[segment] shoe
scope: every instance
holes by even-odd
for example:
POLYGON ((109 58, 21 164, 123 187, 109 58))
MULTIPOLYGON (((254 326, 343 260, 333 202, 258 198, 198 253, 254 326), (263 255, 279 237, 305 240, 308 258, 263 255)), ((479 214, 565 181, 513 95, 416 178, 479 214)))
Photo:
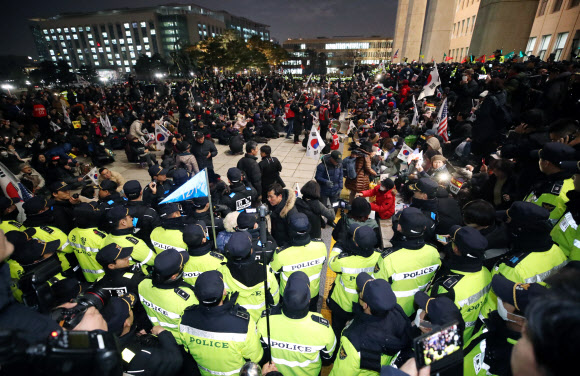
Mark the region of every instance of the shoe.
POLYGON ((301 142, 297 141, 294 141, 294 144, 298 144, 301 142))

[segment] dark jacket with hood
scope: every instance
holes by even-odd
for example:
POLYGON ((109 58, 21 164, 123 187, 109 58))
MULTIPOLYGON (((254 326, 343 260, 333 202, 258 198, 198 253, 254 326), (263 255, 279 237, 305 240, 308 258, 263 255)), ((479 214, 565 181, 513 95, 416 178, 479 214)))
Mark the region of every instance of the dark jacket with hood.
POLYGON ((241 170, 245 175, 247 179, 252 185, 257 192, 258 196, 262 195, 262 174, 260 168, 257 161, 257 157, 247 153, 240 159, 237 164, 237 168, 241 170))
POLYGON ((290 189, 284 189, 282 196, 282 201, 274 207, 270 207, 271 211, 270 217, 271 219, 271 233, 279 246, 284 246, 290 243, 289 228, 289 224, 288 220, 290 216, 297 214, 299 210, 295 207, 296 199, 294 191, 290 189))
POLYGON ((319 164, 316 169, 315 180, 319 183, 321 194, 328 197, 335 197, 339 195, 343 187, 343 169, 341 163, 337 164, 336 166, 329 161, 331 155, 327 155, 322 158, 322 163, 319 164), (333 183, 331 188, 329 182, 333 183))

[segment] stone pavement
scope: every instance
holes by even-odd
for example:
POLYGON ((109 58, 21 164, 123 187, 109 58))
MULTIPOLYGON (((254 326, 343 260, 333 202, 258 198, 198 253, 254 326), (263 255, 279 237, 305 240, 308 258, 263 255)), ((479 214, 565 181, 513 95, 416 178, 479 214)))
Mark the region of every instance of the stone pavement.
MULTIPOLYGON (((294 144, 293 142, 282 137, 268 142, 272 149, 272 156, 277 157, 282 164, 283 169, 280 175, 288 188, 293 188, 296 182, 301 186, 314 177, 315 171, 318 161, 309 157, 305 157, 306 149, 300 144, 294 144)), ((139 164, 129 163, 123 150, 116 150, 116 162, 105 167, 120 173, 127 180, 139 180, 143 187, 151 181, 148 174, 147 170, 139 167, 139 164)), ((244 155, 231 155, 228 146, 216 144, 218 150, 218 154, 213 160, 214 168, 215 172, 222 176, 222 180, 226 181, 227 170, 231 167, 236 167, 238 160, 244 155)), ((161 152, 155 152, 157 156, 158 161, 161 162, 161 152)), ((263 144, 258 145, 260 148, 263 144)))

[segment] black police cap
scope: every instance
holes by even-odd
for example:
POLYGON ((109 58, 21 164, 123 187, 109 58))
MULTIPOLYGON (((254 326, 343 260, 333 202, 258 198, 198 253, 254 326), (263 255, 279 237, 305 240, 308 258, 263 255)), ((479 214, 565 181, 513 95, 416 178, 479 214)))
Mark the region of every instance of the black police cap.
POLYGON ((249 256, 251 252, 252 248, 252 244, 250 235, 245 232, 234 232, 230 238, 227 244, 227 249, 229 256, 235 259, 243 259, 249 256))
POLYGON ((491 285, 494 292, 501 300, 512 305, 521 312, 525 312, 525 310, 530 301, 538 297, 545 295, 548 291, 546 287, 536 283, 525 284, 523 283, 516 283, 509 280, 500 274, 496 274, 492 279, 491 285))
POLYGON ((157 255, 154 261, 154 269, 157 274, 162 277, 166 278, 180 272, 189 259, 189 254, 186 252, 180 252, 173 248, 170 248, 157 255))
POLYGON ((118 205, 113 207, 106 212, 107 220, 113 223, 125 218, 125 217, 129 216, 133 216, 134 212, 134 209, 118 205))
POLYGON ((154 164, 156 165, 151 166, 148 170, 149 175, 152 177, 160 175, 166 175, 168 171, 159 165, 158 164, 154 164))
POLYGON ((40 240, 36 239, 30 239, 24 243, 23 247, 15 250, 11 257, 15 261, 22 265, 29 265, 44 258, 45 256, 50 255, 57 251, 60 246, 60 240, 55 240, 48 242, 44 242, 40 240))
POLYGON ((102 315, 107 323, 108 331, 117 335, 121 334, 126 320, 130 317, 130 312, 133 308, 135 304, 136 299, 135 294, 129 293, 119 297, 112 297, 102 311, 102 315))
POLYGON ((376 233, 371 227, 363 225, 352 224, 349 229, 350 240, 354 243, 354 245, 364 251, 373 250, 376 245, 377 241, 376 233))
POLYGON ((37 214, 43 210, 43 209, 52 205, 52 200, 47 200, 40 196, 34 196, 24 202, 23 207, 26 215, 33 215, 37 214))
POLYGON ((425 231, 427 224, 426 218, 419 208, 409 207, 402 211, 398 222, 401 227, 403 234, 408 237, 419 237, 423 235, 425 231))
POLYGON ((119 259, 123 259, 130 256, 133 250, 133 247, 122 247, 115 243, 110 243, 104 247, 98 252, 96 256, 96 260, 102 267, 107 268, 108 264, 113 264, 119 259))
POLYGON ((390 310, 394 308, 397 303, 395 294, 392 290, 391 286, 385 279, 373 279, 366 271, 358 274, 356 280, 357 290, 362 296, 362 300, 369 305, 372 314, 376 316, 383 316, 390 310))
POLYGON ((511 223, 520 224, 533 223, 545 221, 549 219, 550 212, 545 208, 530 202, 516 201, 504 212, 499 212, 500 216, 505 220, 511 220, 511 223))
POLYGON ((487 239, 477 230, 475 228, 467 226, 463 227, 455 225, 450 228, 450 233, 452 240, 459 250, 462 255, 477 258, 483 258, 485 250, 487 249, 488 243, 487 239))
POLYGON ((290 275, 286 284, 284 291, 284 298, 283 302, 284 306, 284 312, 291 317, 293 312, 301 312, 309 307, 311 297, 310 290, 310 281, 308 276, 303 271, 296 271, 290 275))
POLYGON ((307 216, 303 213, 298 213, 289 217, 288 222, 289 220, 289 225, 290 229, 295 231, 299 233, 305 233, 310 231, 311 226, 307 216))
POLYGON ((203 272, 197 279, 194 288, 194 292, 197 298, 202 304, 211 305, 219 302, 223 299, 224 283, 222 274, 216 270, 203 272))
POLYGON ((530 153, 532 158, 545 160, 557 165, 558 165, 563 161, 575 160, 576 156, 576 151, 573 147, 557 142, 551 142, 546 144, 539 150, 534 150, 530 153))
POLYGON ((11 206, 16 204, 16 203, 20 202, 20 199, 18 198, 12 198, 4 197, 0 197, 0 215, 3 214, 4 211, 11 206))
POLYGON ((200 246, 206 237, 206 227, 204 222, 200 221, 199 223, 194 224, 190 224, 186 226, 183 232, 183 240, 189 248, 196 248, 200 246))
POLYGON ((63 181, 58 181, 60 182, 56 182, 50 185, 50 188, 51 192, 66 191, 68 191, 72 189, 72 186, 63 181))
POLYGON ((253 208, 251 211, 246 210, 241 212, 240 213, 237 218, 237 227, 240 229, 253 229, 258 220, 257 218, 257 214, 253 208))
POLYGON ((227 176, 228 180, 232 183, 239 182, 241 181, 242 174, 241 170, 235 167, 231 167, 233 168, 229 168, 227 172, 227 176))
POLYGON ((452 300, 444 296, 433 298, 428 295, 424 292, 420 291, 415 294, 414 301, 417 306, 425 311, 431 323, 435 325, 443 325, 448 324, 454 321, 458 321, 462 327, 464 324, 460 311, 452 300))
POLYGON ((162 218, 168 217, 167 216, 172 214, 181 210, 181 208, 179 204, 175 203, 166 203, 168 204, 163 204, 159 206, 159 210, 160 216, 162 218))
POLYGON ((118 186, 117 183, 114 182, 108 179, 104 179, 99 185, 99 189, 104 190, 109 192, 113 192, 117 190, 118 186))
POLYGON ((190 176, 189 172, 186 170, 182 168, 180 168, 175 171, 173 175, 173 181, 176 185, 180 186, 189 180, 190 176))
POLYGON ((123 186, 123 191, 125 195, 128 199, 134 199, 138 198, 141 193, 142 187, 138 180, 131 180, 126 182, 123 186))
POLYGON ((199 208, 200 209, 205 207, 209 202, 209 200, 207 196, 203 196, 205 197, 197 197, 192 199, 192 203, 195 208, 199 208))
POLYGON ((429 178, 421 178, 414 184, 409 185, 409 189, 413 191, 416 191, 427 194, 430 197, 434 196, 437 190, 438 186, 437 182, 429 178))

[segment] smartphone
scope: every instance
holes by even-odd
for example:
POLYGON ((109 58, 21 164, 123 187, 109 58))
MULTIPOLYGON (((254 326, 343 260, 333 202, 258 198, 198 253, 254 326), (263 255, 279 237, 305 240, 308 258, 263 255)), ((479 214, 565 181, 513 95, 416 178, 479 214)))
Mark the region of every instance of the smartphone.
POLYGON ((462 338, 463 334, 459 328, 457 322, 453 322, 442 327, 435 327, 434 330, 414 339, 414 347, 417 370, 427 366, 431 366, 431 375, 463 363, 462 338))
POLYGON ((442 235, 436 234, 436 239, 441 242, 446 244, 450 241, 449 240, 446 236, 442 235))

